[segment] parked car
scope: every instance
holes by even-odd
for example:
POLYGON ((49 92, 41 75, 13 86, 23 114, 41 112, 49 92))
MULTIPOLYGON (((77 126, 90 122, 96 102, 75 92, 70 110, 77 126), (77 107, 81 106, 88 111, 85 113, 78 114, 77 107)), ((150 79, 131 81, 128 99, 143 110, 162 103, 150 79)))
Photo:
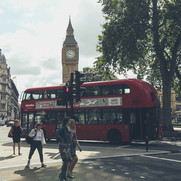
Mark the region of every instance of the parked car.
POLYGON ((9 122, 8 120, 7 127, 13 126, 14 125, 14 121, 13 120, 10 120, 9 122))

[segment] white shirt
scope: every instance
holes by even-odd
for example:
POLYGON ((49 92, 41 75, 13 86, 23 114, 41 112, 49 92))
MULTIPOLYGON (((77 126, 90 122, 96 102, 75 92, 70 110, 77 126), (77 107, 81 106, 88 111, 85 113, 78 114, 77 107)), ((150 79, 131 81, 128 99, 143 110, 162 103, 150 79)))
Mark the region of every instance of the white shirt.
POLYGON ((41 141, 41 137, 42 137, 41 131, 37 130, 37 133, 34 139, 36 141, 41 141))

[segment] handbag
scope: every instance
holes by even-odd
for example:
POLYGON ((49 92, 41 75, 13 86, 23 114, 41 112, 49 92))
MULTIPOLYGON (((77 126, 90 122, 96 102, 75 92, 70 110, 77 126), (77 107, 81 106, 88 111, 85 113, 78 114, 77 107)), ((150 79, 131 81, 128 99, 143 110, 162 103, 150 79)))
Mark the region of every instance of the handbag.
POLYGON ((32 144, 33 140, 33 137, 27 136, 26 139, 27 144, 32 144))
POLYGON ((32 137, 31 137, 27 135, 26 140, 27 144, 32 144, 34 137, 35 139, 36 134, 32 137))
POLYGON ((12 135, 10 131, 9 130, 8 137, 11 138, 12 138, 12 135))

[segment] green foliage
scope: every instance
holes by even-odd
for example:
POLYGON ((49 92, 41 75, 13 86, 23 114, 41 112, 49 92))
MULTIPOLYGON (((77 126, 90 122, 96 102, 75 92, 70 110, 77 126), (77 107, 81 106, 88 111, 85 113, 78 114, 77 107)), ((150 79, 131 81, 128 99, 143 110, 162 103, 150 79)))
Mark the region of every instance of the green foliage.
POLYGON ((171 88, 174 84, 175 75, 177 69, 177 78, 179 74, 181 83, 181 71, 178 69, 181 62, 180 56, 181 48, 181 0, 100 0, 99 3, 101 3, 103 8, 102 10, 104 14, 106 22, 102 27, 103 28, 102 35, 99 36, 99 42, 97 46, 97 50, 102 53, 102 56, 98 57, 94 65, 100 70, 113 70, 118 73, 126 74, 127 70, 131 70, 141 79, 145 76, 149 82, 157 88, 163 90, 163 118, 171 124, 171 110, 170 106, 171 88))
MULTIPOLYGON (((98 69, 103 69, 107 70, 113 68, 114 71, 125 74, 127 70, 131 70, 139 76, 143 77, 144 75, 148 76, 148 80, 160 80, 160 70, 161 72, 160 62, 164 63, 165 69, 163 73, 167 73, 175 68, 171 61, 177 59, 176 52, 180 47, 180 42, 179 38, 181 35, 181 2, 178 0, 165 0, 167 1, 159 0, 132 0, 128 1, 124 0, 103 0, 98 2, 101 3, 103 7, 103 12, 105 15, 106 22, 103 27, 102 35, 99 35, 99 43, 97 47, 97 50, 102 53, 102 56, 97 58, 95 64, 98 69)), ((153 83, 157 86, 157 81, 153 83)))
POLYGON ((83 72, 81 72, 85 74, 84 76, 84 80, 87 82, 101 81, 110 80, 114 80, 118 79, 111 71, 107 71, 99 70, 96 68, 85 67, 84 69, 83 67, 83 72))

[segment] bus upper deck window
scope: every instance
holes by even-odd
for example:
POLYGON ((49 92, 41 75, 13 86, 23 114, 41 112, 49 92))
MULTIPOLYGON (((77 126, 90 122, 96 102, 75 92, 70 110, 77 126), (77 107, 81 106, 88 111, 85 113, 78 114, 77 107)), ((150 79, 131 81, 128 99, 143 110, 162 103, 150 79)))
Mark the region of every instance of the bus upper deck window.
POLYGON ((62 98, 63 92, 63 90, 57 90, 57 98, 62 98))
POLYGON ((47 91, 44 91, 44 99, 47 99, 48 98, 47 91))
POLYGON ((86 96, 96 96, 100 95, 100 88, 98 87, 86 87, 86 96))
POLYGON ((130 94, 130 88, 125 88, 124 91, 125 94, 130 94))
POLYGON ((56 97, 56 90, 52 90, 50 94, 50 98, 53 99, 57 98, 56 97))
POLYGON ((22 100, 26 100, 26 93, 24 93, 23 96, 22 100))
POLYGON ((31 100, 31 93, 27 92, 25 96, 25 100, 31 100))
POLYGON ((38 92, 33 92, 32 95, 32 99, 37 99, 35 100, 39 99, 42 99, 42 92, 36 91, 38 92))

